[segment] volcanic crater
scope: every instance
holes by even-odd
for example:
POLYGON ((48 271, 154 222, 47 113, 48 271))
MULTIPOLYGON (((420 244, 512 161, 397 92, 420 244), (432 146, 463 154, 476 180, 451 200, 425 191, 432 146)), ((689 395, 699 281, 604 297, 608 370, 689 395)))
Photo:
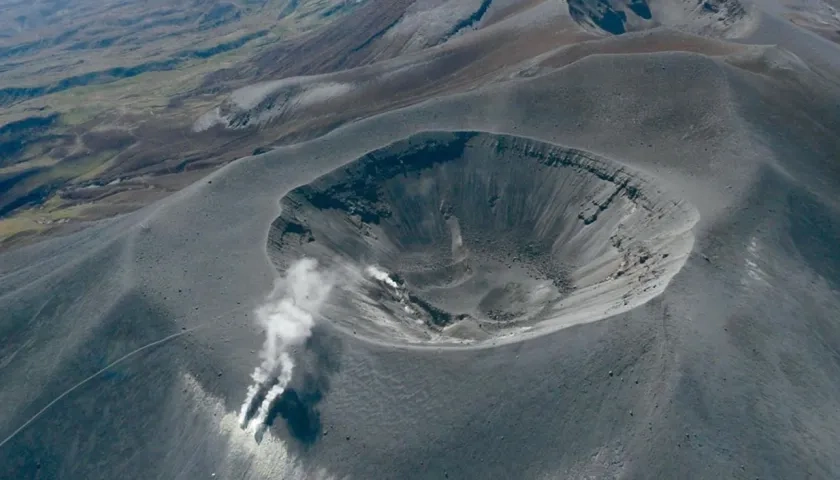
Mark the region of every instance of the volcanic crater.
POLYGON ((419 345, 488 345, 524 338, 580 323, 596 321, 640 305, 664 291, 671 278, 681 269, 694 243, 692 228, 699 216, 692 205, 660 188, 655 181, 614 162, 591 153, 521 137, 480 132, 430 132, 415 135, 370 153, 286 194, 281 201, 282 212, 270 227, 268 251, 273 262, 281 271, 302 256, 312 257, 343 275, 341 285, 322 314, 342 330, 377 342, 419 345))

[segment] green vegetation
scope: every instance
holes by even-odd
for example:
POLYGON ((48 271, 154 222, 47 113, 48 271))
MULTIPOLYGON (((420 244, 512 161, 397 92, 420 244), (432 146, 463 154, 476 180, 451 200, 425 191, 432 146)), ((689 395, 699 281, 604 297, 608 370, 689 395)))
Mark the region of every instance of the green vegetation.
MULTIPOLYGON (((52 228, 56 221, 72 220, 85 212, 86 208, 64 202, 56 191, 69 191, 95 181, 112 168, 118 168, 123 148, 108 146, 109 139, 86 143, 88 132, 127 131, 133 139, 135 158, 157 158, 163 139, 147 137, 161 127, 170 132, 186 131, 198 116, 219 103, 235 85, 208 92, 204 84, 207 75, 223 69, 249 68, 248 60, 286 40, 294 38, 330 23, 352 10, 357 3, 340 0, 271 0, 259 5, 243 5, 220 1, 215 5, 202 4, 175 9, 156 3, 140 6, 112 0, 81 0, 77 7, 63 15, 60 22, 40 31, 39 25, 8 38, 0 46, 0 62, 6 67, 0 74, 0 128, 16 121, 26 125, 51 117, 57 119, 48 125, 12 133, 5 146, 8 151, 0 168, 0 179, 6 182, 0 196, 0 240, 22 232, 40 232, 52 228)), ((24 3, 16 4, 10 14, 32 8, 24 3)), ((161 162, 174 156, 160 150, 161 162)))

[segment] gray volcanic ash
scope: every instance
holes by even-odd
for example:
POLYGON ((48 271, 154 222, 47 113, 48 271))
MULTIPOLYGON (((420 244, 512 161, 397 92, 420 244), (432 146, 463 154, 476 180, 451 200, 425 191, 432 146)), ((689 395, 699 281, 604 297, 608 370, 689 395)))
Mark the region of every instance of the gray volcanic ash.
POLYGON ((355 265, 379 282, 344 291, 340 297, 347 309, 332 319, 341 327, 385 343, 477 343, 540 334, 577 323, 591 322, 632 308, 658 295, 683 264, 694 242, 690 230, 698 217, 694 208, 637 173, 589 153, 562 148, 522 138, 470 132, 421 134, 382 149, 290 193, 282 200, 283 211, 270 232, 270 251, 280 268, 299 255, 355 265))

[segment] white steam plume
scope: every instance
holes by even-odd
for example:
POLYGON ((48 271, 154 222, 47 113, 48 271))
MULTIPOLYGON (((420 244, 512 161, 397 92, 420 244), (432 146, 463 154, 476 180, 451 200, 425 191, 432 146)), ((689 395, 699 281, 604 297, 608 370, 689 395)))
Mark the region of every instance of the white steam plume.
POLYGON ((404 311, 409 314, 413 314, 415 313, 414 309, 409 306, 409 299, 404 287, 400 286, 395 280, 393 280, 389 273, 376 266, 370 265, 365 268, 365 273, 374 279, 392 288, 397 299, 403 306, 404 311))
POLYGON ((254 382, 248 389, 246 399, 240 410, 239 420, 241 428, 247 428, 249 424, 255 423, 258 433, 262 432, 272 404, 282 393, 291 380, 294 364, 293 359, 289 352, 293 348, 304 343, 309 336, 314 325, 315 317, 326 300, 334 284, 334 277, 319 271, 317 261, 310 258, 303 258, 290 266, 285 276, 276 283, 266 302, 256 309, 257 320, 266 331, 266 338, 260 354, 261 363, 251 375, 254 382))
POLYGON ((366 269, 366 273, 375 279, 388 285, 396 290, 400 289, 399 285, 391 278, 387 272, 375 266, 368 266, 366 269))

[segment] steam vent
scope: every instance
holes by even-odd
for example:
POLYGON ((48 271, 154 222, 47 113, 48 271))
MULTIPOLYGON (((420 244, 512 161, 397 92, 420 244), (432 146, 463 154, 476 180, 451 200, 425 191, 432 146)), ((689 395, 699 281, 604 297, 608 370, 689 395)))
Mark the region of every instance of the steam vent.
POLYGON ((419 134, 371 153, 287 194, 281 201, 282 213, 270 227, 269 254, 281 270, 297 257, 311 256, 345 276, 324 314, 342 330, 371 340, 390 344, 489 345, 535 335, 580 323, 596 321, 639 305, 660 294, 683 265, 694 243, 692 228, 699 216, 691 205, 666 193, 650 180, 596 155, 524 138, 475 132, 439 133, 419 134))

